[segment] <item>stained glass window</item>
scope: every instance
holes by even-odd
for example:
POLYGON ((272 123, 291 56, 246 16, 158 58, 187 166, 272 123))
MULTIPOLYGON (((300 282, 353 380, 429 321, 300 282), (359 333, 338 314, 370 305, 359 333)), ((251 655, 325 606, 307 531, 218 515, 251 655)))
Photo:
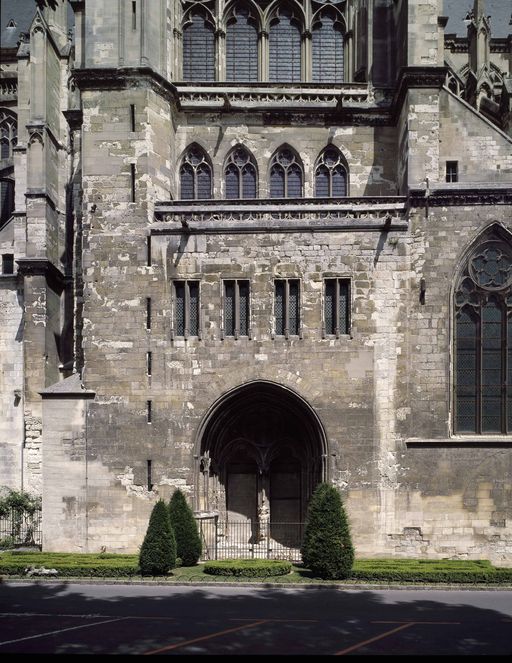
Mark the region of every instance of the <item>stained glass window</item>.
POLYGON ((300 82, 301 78, 301 24, 291 8, 285 6, 278 9, 270 23, 269 40, 269 73, 271 82, 300 82))
POLYGON ((212 185, 211 168, 204 151, 198 145, 194 144, 188 148, 182 160, 180 171, 180 186, 182 199, 210 199, 212 196, 212 185))
POLYGON ((508 244, 491 235, 471 253, 461 273, 455 295, 455 431, 461 433, 494 434, 508 433, 512 431, 512 295, 512 249, 508 244))
POLYGON ((289 147, 282 147, 272 158, 270 168, 270 198, 283 198, 302 197, 303 193, 303 171, 297 155, 289 147))
POLYGON ((214 26, 205 12, 199 11, 195 11, 188 15, 183 27, 183 79, 186 81, 215 81, 215 47, 214 26))
POLYGON ((312 49, 313 81, 327 83, 342 83, 344 79, 344 27, 340 19, 340 15, 333 10, 323 10, 313 23, 312 38, 312 49))
POLYGON ((347 194, 347 176, 341 153, 337 147, 330 145, 319 156, 315 169, 315 197, 345 197, 347 194))
POLYGON ((257 195, 257 181, 256 168, 254 160, 248 151, 242 147, 238 147, 230 153, 226 162, 225 172, 226 194, 226 199, 240 199, 255 198, 257 195))
POLYGON ((253 82, 258 81, 258 29, 256 20, 248 8, 242 5, 236 5, 227 21, 226 38, 226 80, 230 82, 253 82))

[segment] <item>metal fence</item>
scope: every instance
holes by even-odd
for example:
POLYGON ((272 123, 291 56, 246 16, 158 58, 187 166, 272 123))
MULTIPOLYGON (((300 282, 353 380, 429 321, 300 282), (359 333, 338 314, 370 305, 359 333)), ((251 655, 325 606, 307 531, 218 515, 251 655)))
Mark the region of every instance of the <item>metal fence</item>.
POLYGON ((7 548, 24 545, 29 546, 41 546, 42 542, 42 514, 39 508, 32 515, 23 510, 12 508, 8 514, 0 516, 0 548, 7 548))
POLYGON ((203 546, 202 560, 229 559, 267 559, 297 561, 301 560, 300 550, 304 529, 304 523, 262 523, 249 521, 221 521, 216 518, 198 519, 198 525, 203 546))

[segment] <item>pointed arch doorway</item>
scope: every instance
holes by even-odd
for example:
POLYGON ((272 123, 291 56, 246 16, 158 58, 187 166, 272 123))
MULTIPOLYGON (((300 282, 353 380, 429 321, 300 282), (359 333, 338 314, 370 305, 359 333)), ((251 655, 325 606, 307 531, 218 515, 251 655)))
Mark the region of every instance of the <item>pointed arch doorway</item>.
POLYGON ((209 410, 200 429, 197 442, 198 446, 197 506, 199 510, 218 513, 220 521, 227 523, 248 524, 245 530, 255 539, 260 536, 262 524, 272 523, 272 537, 284 539, 284 525, 304 522, 310 497, 317 484, 327 478, 327 443, 323 427, 313 408, 294 391, 272 382, 256 381, 241 386, 224 395, 209 410))

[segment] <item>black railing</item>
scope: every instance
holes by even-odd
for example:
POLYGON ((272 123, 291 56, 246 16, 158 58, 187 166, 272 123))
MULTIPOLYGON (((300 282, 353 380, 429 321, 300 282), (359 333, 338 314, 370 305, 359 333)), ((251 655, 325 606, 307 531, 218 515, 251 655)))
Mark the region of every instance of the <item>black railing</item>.
POLYGON ((198 525, 203 545, 202 560, 227 559, 273 559, 278 560, 301 561, 300 551, 304 529, 304 523, 282 523, 243 521, 222 521, 215 517, 198 519, 198 525))
POLYGON ((42 542, 42 523, 41 510, 37 509, 32 514, 20 509, 12 508, 8 513, 0 516, 0 548, 10 548, 18 546, 41 546, 42 542))

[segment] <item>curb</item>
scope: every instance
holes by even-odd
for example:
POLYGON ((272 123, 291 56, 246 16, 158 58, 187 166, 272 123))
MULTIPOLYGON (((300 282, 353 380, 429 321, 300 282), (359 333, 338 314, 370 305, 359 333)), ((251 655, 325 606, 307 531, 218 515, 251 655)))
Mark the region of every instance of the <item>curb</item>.
POLYGON ((192 587, 197 588, 206 587, 210 588, 214 587, 231 588, 238 587, 262 589, 296 589, 334 590, 338 591, 349 590, 395 590, 400 591, 404 590, 441 591, 512 591, 512 585, 486 585, 480 584, 476 585, 466 584, 409 584, 405 585, 395 584, 334 583, 330 584, 308 583, 237 582, 179 582, 156 580, 126 580, 102 578, 94 579, 77 578, 75 579, 67 577, 62 579, 40 577, 36 578, 26 578, 4 577, 1 583, 8 584, 93 585, 151 586, 174 588, 192 587))

